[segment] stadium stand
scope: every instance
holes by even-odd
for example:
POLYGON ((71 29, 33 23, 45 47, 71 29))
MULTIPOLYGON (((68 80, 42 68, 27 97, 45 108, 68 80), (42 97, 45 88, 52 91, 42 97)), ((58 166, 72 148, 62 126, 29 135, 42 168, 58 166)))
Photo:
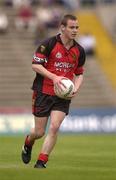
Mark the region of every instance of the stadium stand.
POLYGON ((96 11, 97 9, 97 15, 100 16, 102 23, 107 30, 107 31, 110 35, 114 43, 116 43, 116 14, 115 16, 116 3, 114 4, 109 5, 111 6, 107 5, 107 6, 105 5, 97 6, 96 11))
POLYGON ((104 71, 108 76, 109 79, 114 87, 116 87, 116 70, 115 72, 116 63, 115 58, 116 60, 116 55, 115 46, 112 41, 107 31, 103 26, 99 20, 98 16, 92 13, 82 13, 84 14, 80 14, 79 19, 80 19, 81 27, 81 31, 82 33, 89 32, 95 36, 97 41, 96 49, 96 53, 98 57, 100 63, 104 71), (88 23, 92 25, 88 26, 88 23))
MULTIPOLYGON (((31 88, 32 82, 34 75, 31 68, 31 60, 35 49, 34 40, 34 36, 33 32, 25 31, 21 33, 17 33, 16 29, 14 27, 14 18, 16 13, 11 9, 13 8, 4 7, 4 12, 6 12, 8 16, 9 20, 10 26, 8 33, 4 35, 0 36, 0 82, 1 86, 0 91, 0 107, 16 107, 31 108, 31 88)), ((99 58, 99 62, 97 59, 97 55, 91 58, 87 57, 85 68, 86 68, 85 79, 84 83, 79 94, 72 103, 72 107, 112 107, 116 106, 115 95, 114 89, 113 89, 111 84, 107 77, 102 70, 102 65, 104 66, 105 62, 109 63, 107 67, 106 65, 106 69, 109 68, 114 69, 114 64, 111 64, 109 60, 106 56, 107 56, 106 51, 101 50, 97 45, 96 53, 99 58)), ((79 19, 81 28, 80 31, 83 33, 85 29, 96 36, 99 44, 105 49, 107 48, 111 51, 109 48, 112 48, 112 44, 110 44, 103 31, 99 26, 99 21, 93 13, 85 16, 83 12, 78 14, 79 19), (107 46, 106 42, 108 43, 108 47, 107 46), (89 22, 89 25, 86 23, 89 22)), ((115 70, 112 75, 116 77, 115 70)), ((105 70, 103 71, 110 72, 109 70, 105 70)))

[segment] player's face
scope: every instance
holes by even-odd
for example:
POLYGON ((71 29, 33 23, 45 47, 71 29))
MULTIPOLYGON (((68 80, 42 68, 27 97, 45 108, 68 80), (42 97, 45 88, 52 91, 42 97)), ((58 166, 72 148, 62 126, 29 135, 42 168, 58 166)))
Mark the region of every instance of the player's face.
POLYGON ((76 20, 77 21, 73 20, 68 20, 67 24, 68 25, 64 26, 64 34, 66 38, 71 39, 75 39, 76 35, 77 36, 79 25, 78 26, 78 21, 76 20))

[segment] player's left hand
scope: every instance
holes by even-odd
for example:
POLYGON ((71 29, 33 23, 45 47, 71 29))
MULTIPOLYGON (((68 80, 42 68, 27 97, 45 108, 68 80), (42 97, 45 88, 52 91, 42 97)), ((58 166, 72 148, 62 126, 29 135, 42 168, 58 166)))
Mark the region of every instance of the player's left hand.
POLYGON ((68 96, 67 99, 70 99, 76 96, 78 91, 79 90, 74 89, 73 93, 68 96))

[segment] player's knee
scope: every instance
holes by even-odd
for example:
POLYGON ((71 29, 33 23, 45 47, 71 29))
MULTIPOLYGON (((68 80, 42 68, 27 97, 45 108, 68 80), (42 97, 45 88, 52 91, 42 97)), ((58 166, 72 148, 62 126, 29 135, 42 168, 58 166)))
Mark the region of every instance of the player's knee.
POLYGON ((50 132, 53 134, 57 134, 57 133, 59 129, 59 125, 57 124, 52 123, 50 127, 50 132))
POLYGON ((41 130, 35 133, 35 139, 37 139, 41 138, 45 135, 45 131, 43 130, 41 130))

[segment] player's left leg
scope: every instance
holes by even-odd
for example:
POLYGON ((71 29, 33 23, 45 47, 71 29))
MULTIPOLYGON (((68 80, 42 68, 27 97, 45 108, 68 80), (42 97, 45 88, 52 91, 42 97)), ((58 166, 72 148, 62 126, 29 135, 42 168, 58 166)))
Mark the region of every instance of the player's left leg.
POLYGON ((50 120, 50 124, 49 128, 48 133, 45 139, 42 147, 41 152, 39 155, 38 159, 34 167, 37 168, 43 168, 47 167, 45 166, 48 160, 48 158, 56 143, 57 139, 58 132, 61 124, 65 117, 66 113, 65 113, 61 111, 53 110, 52 112, 51 110, 50 120))

